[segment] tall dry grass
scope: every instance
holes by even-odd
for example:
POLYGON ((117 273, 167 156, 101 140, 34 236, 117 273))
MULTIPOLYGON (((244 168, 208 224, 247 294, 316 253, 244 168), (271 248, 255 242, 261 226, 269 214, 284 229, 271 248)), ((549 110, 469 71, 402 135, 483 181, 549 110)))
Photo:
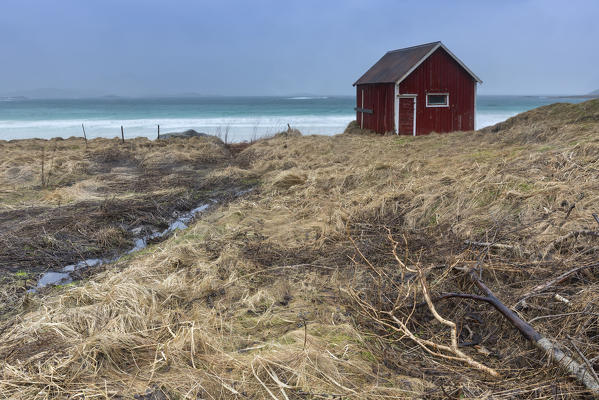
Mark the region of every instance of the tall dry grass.
MULTIPOLYGON (((455 362, 438 359, 364 315, 348 295, 350 291, 384 309, 397 287, 375 275, 356 249, 397 283, 411 278, 399 274, 387 240, 388 230, 400 242, 403 261, 425 267, 432 294, 475 289, 454 273, 454 265, 484 265, 483 276, 495 293, 511 307, 535 286, 596 257, 597 238, 589 234, 563 238, 570 232, 598 229, 591 215, 598 205, 599 101, 576 105, 554 105, 520 115, 491 130, 419 137, 374 137, 348 134, 331 137, 280 136, 257 142, 239 154, 236 165, 212 172, 209 179, 224 179, 229 175, 257 177, 261 185, 251 195, 215 210, 186 231, 73 287, 28 298, 26 311, 0 327, 0 391, 10 398, 101 397, 130 396, 148 391, 172 398, 447 398, 573 398, 585 396, 583 388, 551 366, 504 321, 485 306, 464 301, 439 305, 439 312, 463 326, 464 342, 479 334, 481 343, 463 349, 471 357, 498 370, 503 377, 500 381, 455 362), (465 240, 510 246, 502 248, 466 245, 465 240)), ((568 346, 572 339, 590 361, 597 365, 597 272, 589 270, 547 293, 531 298, 517 312, 539 330, 568 346), (569 304, 555 298, 556 293, 567 299, 569 304)), ((443 342, 449 337, 426 312, 417 312, 410 327, 421 337, 443 342)))

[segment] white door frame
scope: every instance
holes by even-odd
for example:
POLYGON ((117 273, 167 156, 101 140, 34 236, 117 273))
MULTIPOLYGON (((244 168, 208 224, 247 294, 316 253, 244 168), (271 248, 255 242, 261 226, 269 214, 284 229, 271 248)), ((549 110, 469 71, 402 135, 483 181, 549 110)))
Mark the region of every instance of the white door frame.
POLYGON ((416 136, 416 116, 417 98, 417 94, 400 94, 396 95, 396 97, 397 101, 396 102, 396 118, 395 118, 397 126, 397 132, 399 136, 399 99, 402 98, 412 98, 413 100, 413 136, 416 136))

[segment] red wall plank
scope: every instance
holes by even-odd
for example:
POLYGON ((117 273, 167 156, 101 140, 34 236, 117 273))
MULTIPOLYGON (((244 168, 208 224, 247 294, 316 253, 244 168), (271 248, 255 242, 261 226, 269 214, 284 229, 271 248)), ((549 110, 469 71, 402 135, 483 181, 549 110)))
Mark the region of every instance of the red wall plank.
MULTIPOLYGON (((372 110, 373 114, 364 113, 363 120, 363 128, 372 130, 378 133, 382 133, 394 131, 395 127, 394 122, 394 83, 385 83, 383 84, 373 84, 357 85, 356 106, 362 109, 362 92, 364 96, 364 108, 372 110)), ((362 114, 356 111, 356 121, 360 124, 362 120, 362 114)))
POLYGON ((427 134, 431 132, 444 132, 474 130, 474 120, 475 80, 450 56, 440 47, 400 84, 400 94, 417 94, 417 116, 416 131, 418 135, 427 134), (426 107, 426 93, 449 93, 449 107, 426 107))

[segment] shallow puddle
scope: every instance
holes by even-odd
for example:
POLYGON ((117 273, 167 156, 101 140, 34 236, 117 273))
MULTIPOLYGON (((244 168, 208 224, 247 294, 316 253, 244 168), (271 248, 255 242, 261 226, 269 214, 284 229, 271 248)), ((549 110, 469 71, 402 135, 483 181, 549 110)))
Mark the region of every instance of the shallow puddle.
MULTIPOLYGON (((138 235, 143 232, 145 227, 139 227, 129 230, 133 235, 137 235, 134 240, 134 246, 129 250, 115 257, 109 258, 97 258, 84 260, 77 263, 68 265, 63 267, 58 271, 52 271, 44 273, 38 281, 36 287, 29 290, 29 292, 34 292, 39 289, 52 285, 67 284, 72 282, 71 272, 72 273, 83 268, 93 267, 114 262, 123 255, 134 253, 143 249, 148 246, 148 241, 156 239, 161 239, 165 238, 176 230, 182 230, 187 228, 189 223, 199 214, 205 211, 212 205, 218 204, 217 200, 212 199, 207 203, 203 203, 187 212, 177 216, 166 229, 162 231, 152 231, 151 233, 141 236, 138 235)), ((252 191, 252 188, 247 189, 235 192, 235 197, 239 197, 252 191)))
MULTIPOLYGON (((73 282, 70 276, 70 273, 66 272, 47 272, 39 279, 35 289, 40 289, 45 287, 49 285, 66 284, 73 282)), ((28 291, 35 291, 33 288, 28 291)))
MULTIPOLYGON (((185 213, 176 218, 164 231, 156 231, 151 233, 134 239, 134 247, 118 256, 110 258, 97 258, 84 260, 77 263, 65 266, 58 271, 52 271, 44 273, 38 281, 36 287, 28 291, 32 292, 50 285, 68 284, 72 282, 71 273, 83 268, 92 267, 114 262, 122 255, 134 253, 147 247, 149 240, 165 238, 167 236, 177 230, 182 230, 187 228, 189 223, 199 214, 206 210, 212 205, 218 202, 212 199, 211 203, 204 203, 185 213)), ((134 234, 142 233, 143 227, 130 230, 134 234)), ((248 192, 247 191, 237 192, 237 196, 248 192)))

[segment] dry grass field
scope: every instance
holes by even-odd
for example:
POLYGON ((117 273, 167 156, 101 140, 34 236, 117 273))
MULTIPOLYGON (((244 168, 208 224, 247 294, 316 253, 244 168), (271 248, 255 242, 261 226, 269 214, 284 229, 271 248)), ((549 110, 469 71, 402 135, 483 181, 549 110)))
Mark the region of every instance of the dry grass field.
MULTIPOLYGON (((82 140, 1 143, 2 241, 18 218, 9 219, 10 212, 29 212, 32 220, 60 209, 86 214, 84 237, 97 239, 128 240, 93 223, 93 213, 84 204, 97 202, 131 225, 151 203, 177 204, 168 198, 184 198, 183 193, 255 183, 255 191, 214 208, 188 228, 71 285, 24 296, 0 326, 0 397, 20 399, 73 398, 211 399, 222 398, 321 399, 330 398, 470 398, 477 399, 588 398, 592 393, 523 337, 512 324, 484 300, 477 278, 512 312, 559 346, 590 374, 599 370, 599 271, 595 266, 599 252, 599 223, 592 215, 599 212, 599 99, 575 105, 557 104, 536 109, 482 131, 411 137, 346 134, 331 137, 283 135, 257 142, 234 156, 219 144, 180 141, 167 144, 138 139, 128 148, 111 141, 93 143, 85 154, 82 140), (45 146, 46 163, 62 170, 49 174, 47 187, 41 188, 40 147, 45 146), (116 202, 135 203, 140 215, 119 211, 116 202), (92 174, 93 169, 115 157, 110 172, 92 174)), ((40 226, 33 225, 41 241, 46 234, 40 226)))
POLYGON ((124 145, 119 140, 98 139, 90 140, 87 145, 81 137, 71 139, 0 141, 0 242, 2 246, 0 257, 1 285, 5 290, 0 290, 0 314, 5 317, 9 309, 18 304, 18 299, 42 271, 52 270, 87 259, 117 255, 133 247, 131 230, 151 227, 164 230, 173 215, 191 209, 208 198, 222 198, 235 187, 247 186, 245 182, 223 179, 215 181, 207 177, 214 168, 224 168, 232 162, 231 152, 220 140, 213 138, 176 139, 165 141, 152 141, 141 138, 127 140, 124 145))

